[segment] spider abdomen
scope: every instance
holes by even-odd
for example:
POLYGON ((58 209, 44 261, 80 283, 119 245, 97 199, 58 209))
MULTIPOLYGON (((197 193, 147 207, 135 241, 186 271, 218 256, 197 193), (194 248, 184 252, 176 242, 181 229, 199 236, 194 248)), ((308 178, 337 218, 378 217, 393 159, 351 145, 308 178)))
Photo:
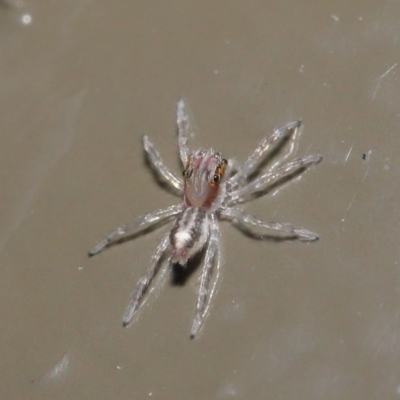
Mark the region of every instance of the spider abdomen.
POLYGON ((173 228, 170 233, 171 255, 171 262, 179 264, 183 266, 186 265, 188 260, 202 249, 208 239, 209 229, 209 222, 207 213, 204 209, 193 207, 188 207, 180 214, 176 220, 173 228))

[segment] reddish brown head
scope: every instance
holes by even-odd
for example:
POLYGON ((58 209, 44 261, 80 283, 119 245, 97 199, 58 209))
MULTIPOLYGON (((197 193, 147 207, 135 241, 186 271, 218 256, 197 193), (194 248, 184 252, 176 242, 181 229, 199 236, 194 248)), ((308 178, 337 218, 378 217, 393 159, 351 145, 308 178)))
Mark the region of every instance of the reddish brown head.
POLYGON ((216 153, 211 149, 207 150, 200 150, 190 155, 185 169, 183 173, 184 177, 184 196, 186 205, 198 208, 209 209, 214 202, 219 193, 220 184, 227 166, 227 161, 221 157, 220 153, 216 153))

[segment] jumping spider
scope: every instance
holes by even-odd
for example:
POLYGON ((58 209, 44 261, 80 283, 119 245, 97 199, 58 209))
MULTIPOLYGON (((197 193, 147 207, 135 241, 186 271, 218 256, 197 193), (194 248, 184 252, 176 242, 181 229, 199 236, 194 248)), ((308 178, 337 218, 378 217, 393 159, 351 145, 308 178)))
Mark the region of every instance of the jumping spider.
POLYGON ((254 237, 265 238, 266 236, 253 231, 250 227, 271 230, 286 234, 286 238, 307 242, 318 240, 318 235, 308 230, 296 227, 290 224, 262 220, 234 206, 265 194, 275 186, 303 173, 310 167, 322 161, 323 157, 317 154, 296 159, 282 165, 282 161, 293 152, 295 137, 301 124, 300 119, 275 130, 263 139, 242 166, 238 167, 236 161, 223 159, 221 154, 212 149, 190 152, 187 143, 191 135, 188 116, 184 100, 179 100, 177 107, 178 144, 181 162, 184 168, 182 179, 175 175, 166 165, 148 137, 143 136, 143 144, 150 166, 165 183, 183 199, 181 203, 136 218, 132 221, 117 228, 90 250, 89 256, 93 256, 128 234, 176 218, 172 230, 164 236, 152 256, 147 271, 139 280, 123 318, 123 326, 127 326, 143 303, 144 298, 164 256, 168 257, 168 264, 177 264, 184 267, 191 258, 205 248, 204 262, 200 278, 196 311, 190 334, 191 339, 197 335, 204 319, 215 287, 215 280, 211 281, 212 271, 215 267, 217 274, 220 264, 219 242, 220 238, 219 220, 228 220, 240 229, 254 237), (275 144, 289 142, 289 149, 281 160, 273 164, 263 172, 259 171, 265 163, 267 151, 275 144))

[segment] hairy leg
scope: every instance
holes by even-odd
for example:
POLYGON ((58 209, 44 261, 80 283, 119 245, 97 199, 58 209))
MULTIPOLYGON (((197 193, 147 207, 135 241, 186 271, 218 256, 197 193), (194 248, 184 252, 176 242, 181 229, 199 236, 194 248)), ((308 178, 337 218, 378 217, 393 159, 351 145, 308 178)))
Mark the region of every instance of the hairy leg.
POLYGON ((178 143, 180 156, 184 169, 186 166, 189 154, 189 150, 187 144, 189 136, 189 117, 187 113, 186 108, 185 102, 183 99, 179 99, 177 106, 177 115, 178 137, 178 143))
MULTIPOLYGON (((309 241, 315 241, 319 239, 319 236, 313 232, 303 228, 296 227, 290 224, 271 221, 264 221, 250 214, 234 208, 223 208, 221 211, 221 216, 231 221, 240 228, 250 226, 258 228, 276 231, 290 235, 300 241, 308 242, 309 241)), ((257 233, 253 233, 253 236, 261 239, 265 237, 265 235, 257 233)), ((247 227, 246 231, 252 233, 247 227)))
POLYGON ((214 280, 214 284, 210 286, 211 275, 214 265, 214 259, 217 252, 217 262, 215 267, 218 271, 220 262, 219 251, 219 226, 215 214, 210 214, 210 234, 203 267, 200 279, 200 283, 198 291, 198 297, 196 309, 196 313, 191 330, 190 336, 193 338, 198 334, 209 305, 209 303, 215 288, 215 284, 216 280, 214 280))
POLYGON ((153 278, 157 271, 159 264, 159 262, 163 255, 169 244, 169 232, 163 238, 151 258, 150 263, 146 272, 139 280, 137 284, 136 288, 132 295, 131 299, 127 308, 123 316, 123 326, 127 326, 132 320, 135 314, 142 304, 144 297, 153 278))
MULTIPOLYGON (((229 179, 227 183, 228 187, 233 187, 237 185, 242 179, 247 177, 253 172, 264 156, 267 151, 279 140, 290 134, 296 133, 301 124, 301 120, 297 120, 286 125, 278 129, 276 129, 262 140, 253 152, 247 159, 243 165, 238 171, 238 172, 229 179)), ((289 154, 293 151, 293 141, 290 148, 289 154)), ((287 155, 283 158, 286 158, 288 155, 287 155)))
POLYGON ((183 192, 183 181, 175 175, 163 161, 160 155, 146 134, 143 138, 143 145, 153 170, 159 175, 163 178, 163 180, 179 193, 181 195, 183 192))
POLYGON ((230 205, 246 201, 251 200, 254 194, 261 193, 271 186, 279 181, 296 174, 296 173, 301 174, 311 167, 319 163, 323 160, 323 157, 319 155, 312 155, 310 156, 306 156, 288 163, 272 171, 267 172, 254 180, 232 192, 227 195, 224 201, 225 204, 230 205))
POLYGON ((111 243, 119 239, 125 235, 136 230, 136 229, 141 228, 145 225, 149 225, 157 223, 167 218, 177 214, 182 211, 183 204, 177 204, 164 209, 155 211, 146 215, 137 217, 132 221, 126 224, 121 225, 115 229, 110 233, 101 241, 92 248, 89 252, 89 256, 92 256, 100 252, 111 243))

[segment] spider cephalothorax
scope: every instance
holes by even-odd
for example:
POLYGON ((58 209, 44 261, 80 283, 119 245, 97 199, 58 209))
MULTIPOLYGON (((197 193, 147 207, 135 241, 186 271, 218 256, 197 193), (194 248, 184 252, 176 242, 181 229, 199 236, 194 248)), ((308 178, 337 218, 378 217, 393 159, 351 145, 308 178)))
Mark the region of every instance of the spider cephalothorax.
MULTIPOLYGON (((286 223, 263 221, 252 215, 244 212, 234 206, 265 194, 270 187, 293 176, 298 176, 312 166, 322 161, 322 156, 318 155, 305 157, 281 164, 293 151, 295 137, 301 124, 301 120, 285 125, 263 139, 239 169, 232 160, 223 159, 220 153, 214 151, 201 149, 190 153, 187 143, 190 131, 189 123, 184 101, 180 100, 178 104, 177 118, 179 151, 182 164, 184 168, 182 180, 167 167, 147 136, 143 138, 145 152, 154 171, 182 197, 181 203, 137 218, 127 224, 120 226, 89 251, 90 256, 97 254, 110 244, 128 233, 168 220, 175 216, 175 221, 170 232, 164 236, 153 255, 147 271, 139 280, 128 307, 123 317, 123 326, 129 325, 142 303, 164 254, 169 258, 167 264, 178 264, 184 267, 191 258, 205 248, 204 262, 200 279, 196 312, 191 331, 192 338, 197 335, 207 312, 217 279, 211 280, 212 270, 219 269, 220 262, 219 241, 219 219, 228 220, 248 233, 254 227, 263 230, 271 230, 285 234, 288 238, 303 241, 314 241, 319 238, 316 234, 303 228, 298 228, 286 223), (274 144, 285 140, 291 143, 288 153, 279 161, 257 175, 258 169, 266 153, 274 144)), ((253 236, 263 238, 262 234, 254 233, 253 236)))
POLYGON ((221 183, 228 162, 220 157, 222 156, 210 149, 208 150, 200 150, 190 155, 185 169, 183 173, 184 179, 184 203, 187 208, 178 216, 170 235, 170 240, 172 251, 171 262, 184 266, 192 256, 199 252, 204 246, 208 238, 209 228, 209 222, 208 213, 212 212, 219 208, 225 195, 225 185, 221 183))
POLYGON ((183 174, 184 178, 184 200, 186 205, 199 208, 208 209, 218 209, 224 196, 224 187, 219 187, 226 169, 227 161, 221 157, 220 153, 215 152, 211 149, 207 150, 199 150, 189 156, 187 164, 183 174))

